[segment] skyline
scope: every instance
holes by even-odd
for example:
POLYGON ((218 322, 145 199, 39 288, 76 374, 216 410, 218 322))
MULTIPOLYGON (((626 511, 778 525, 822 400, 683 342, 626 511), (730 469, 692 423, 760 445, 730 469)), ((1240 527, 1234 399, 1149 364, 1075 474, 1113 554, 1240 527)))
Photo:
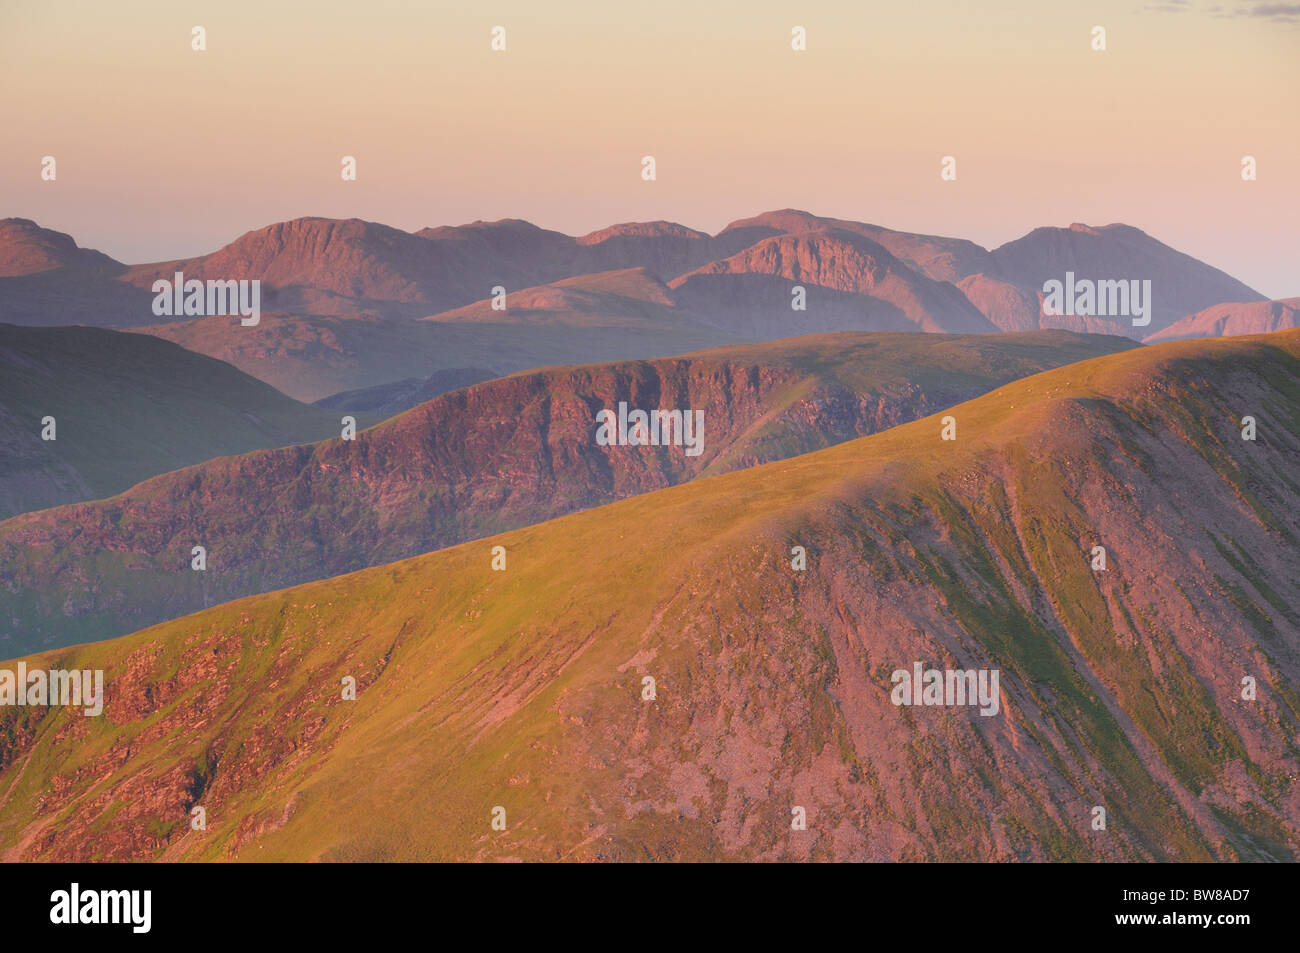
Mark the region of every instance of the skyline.
POLYGON ((878 11, 772 3, 702 9, 672 1, 649 13, 501 3, 486 13, 379 0, 357 19, 343 5, 162 3, 138 0, 107 11, 83 0, 54 8, 0 11, 0 119, 12 133, 0 155, 0 215, 29 218, 130 264, 199 256, 272 222, 307 216, 360 218, 406 229, 516 217, 575 236, 625 221, 669 220, 713 234, 732 221, 786 206, 908 231, 967 238, 991 249, 1042 225, 1127 223, 1275 298, 1300 294, 1292 221, 1300 217, 1300 135, 1292 119, 1300 78, 1300 6, 1241 4, 1212 13, 1212 4, 1165 4, 1174 13, 1118 2, 1045 10, 1014 0, 955 10, 935 3, 878 11), (40 181, 40 162, 48 154, 58 160, 56 182, 40 181), (1090 50, 1092 26, 1107 27, 1107 51, 1090 50), (507 50, 490 50, 492 26, 506 26, 507 50), (344 155, 357 157, 357 181, 340 180, 344 155), (957 158, 957 181, 939 179, 944 155, 957 158), (790 49, 792 26, 806 27, 807 51, 790 49), (205 27, 207 50, 191 51, 191 26, 205 27), (1240 179, 1245 154, 1258 162, 1258 181, 1240 179), (656 181, 641 180, 642 156, 656 157, 656 181), (1263 8, 1284 11, 1273 18, 1246 15, 1263 8))

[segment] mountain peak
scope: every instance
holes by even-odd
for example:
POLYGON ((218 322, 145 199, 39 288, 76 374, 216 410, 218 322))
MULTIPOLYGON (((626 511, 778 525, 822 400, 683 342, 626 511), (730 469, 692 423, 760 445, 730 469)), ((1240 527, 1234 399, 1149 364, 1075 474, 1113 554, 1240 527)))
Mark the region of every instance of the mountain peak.
POLYGON ((19 277, 66 267, 108 271, 124 268, 122 264, 98 251, 79 247, 74 239, 68 234, 44 228, 31 219, 13 217, 0 220, 0 277, 19 277))
POLYGON ((670 221, 656 220, 657 221, 619 223, 589 233, 576 239, 579 245, 594 245, 617 237, 646 238, 678 238, 701 240, 709 238, 707 234, 670 221))

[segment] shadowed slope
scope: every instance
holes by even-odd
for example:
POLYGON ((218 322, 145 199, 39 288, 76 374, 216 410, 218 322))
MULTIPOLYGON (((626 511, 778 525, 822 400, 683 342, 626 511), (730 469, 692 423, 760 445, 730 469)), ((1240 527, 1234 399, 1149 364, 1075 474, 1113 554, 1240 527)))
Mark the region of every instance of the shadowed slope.
POLYGON ((6 447, 0 462, 0 517, 59 504, 114 495, 151 476, 219 456, 316 439, 339 430, 337 415, 301 404, 224 363, 149 337, 84 327, 30 328, 0 324, 0 442, 6 447), (42 440, 42 419, 55 418, 55 440, 42 440))

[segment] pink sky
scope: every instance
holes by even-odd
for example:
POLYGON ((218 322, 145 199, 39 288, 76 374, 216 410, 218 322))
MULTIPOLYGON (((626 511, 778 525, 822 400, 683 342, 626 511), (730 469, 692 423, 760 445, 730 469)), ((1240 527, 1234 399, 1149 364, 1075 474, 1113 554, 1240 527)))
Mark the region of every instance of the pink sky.
POLYGON ((770 208, 792 207, 909 230, 959 235, 992 247, 1040 225, 1127 222, 1275 297, 1300 295, 1300 129, 1300 6, 1220 3, 1176 2, 911 2, 888 9, 862 3, 658 2, 646 5, 510 2, 487 5, 369 0, 365 3, 30 1, 0 7, 0 215, 26 216, 130 263, 210 252, 248 229, 301 215, 356 216, 408 229, 514 216, 576 235, 619 221, 669 219, 707 231, 770 208), (940 157, 957 157, 957 182, 939 180, 940 157), (339 178, 343 155, 357 158, 358 181, 339 178), (655 155, 658 180, 641 181, 640 159, 655 155), (490 50, 490 29, 506 26, 506 52, 490 50), (807 52, 789 48, 794 25, 807 28, 807 52), (57 181, 39 179, 44 155, 57 158, 57 181), (207 51, 189 48, 193 25, 206 27, 207 51), (1258 160, 1258 181, 1241 181, 1244 155, 1258 160), (1089 48, 1096 24, 1107 28, 1107 51, 1089 48))

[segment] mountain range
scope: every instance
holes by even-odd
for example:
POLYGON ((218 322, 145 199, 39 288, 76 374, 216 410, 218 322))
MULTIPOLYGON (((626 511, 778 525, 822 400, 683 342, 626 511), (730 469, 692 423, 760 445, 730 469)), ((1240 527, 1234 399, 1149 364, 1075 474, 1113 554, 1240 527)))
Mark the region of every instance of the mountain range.
POLYGON ((13 656, 51 646, 116 636, 233 598, 372 566, 705 476, 794 456, 903 423, 1047 368, 1136 346, 1129 339, 1048 331, 1001 335, 929 335, 849 332, 713 350, 668 359, 545 369, 480 383, 442 395, 345 441, 336 425, 332 437, 313 443, 223 457, 151 478, 110 499, 32 512, 0 522, 0 655, 13 656), (633 407, 691 409, 704 412, 703 453, 690 457, 679 447, 599 446, 594 439, 597 412, 621 402, 633 407), (206 547, 207 570, 191 570, 192 548, 206 547))
MULTIPOLYGON (((1300 482, 1300 329, 1268 335, 1131 347, 1023 377, 938 413, 816 450, 793 424, 819 405, 762 396, 828 386, 773 359, 769 381, 718 358, 557 372, 538 393, 577 398, 683 392, 703 403, 712 389, 738 388, 736 431, 703 463, 713 474, 399 562, 227 603, 120 639, 28 657, 31 666, 105 670, 109 686, 102 718, 56 707, 0 709, 0 848, 7 859, 508 860, 1296 860, 1300 852, 1300 482), (891 698, 892 673, 919 665, 1001 672, 1000 709, 901 707, 891 698), (728 455, 766 459, 764 432, 801 455, 728 472, 728 455), (1256 419, 1257 439, 1242 439, 1245 415, 1256 419), (205 809, 206 830, 191 829, 194 808, 205 809)), ((283 488, 299 513, 312 513, 304 472, 336 475, 379 462, 393 482, 422 473, 407 457, 442 397, 347 446, 282 453, 283 488)), ((540 452, 537 425, 487 417, 471 439, 582 472, 596 462, 540 452)), ((843 427, 870 431, 877 402, 846 400, 843 427)), ((512 478, 481 467, 480 492, 499 500, 512 478)), ((189 497, 201 505, 220 488, 193 470, 189 497)), ((845 344, 827 338, 817 359, 834 365, 845 344)), ((472 406, 493 390, 477 384, 454 399, 472 406)), ((232 484, 253 471, 253 456, 222 478, 232 484)), ((991 361, 1002 338, 974 339, 991 361)), ((527 375, 507 381, 523 395, 537 384, 527 375)), ((40 533, 80 518, 70 507, 40 533)))
POLYGON ((997 248, 786 209, 736 221, 713 236, 672 222, 622 223, 576 238, 516 219, 407 231, 357 219, 299 218, 251 231, 208 255, 128 265, 24 218, 0 222, 0 652, 0 812, 0 855, 7 860, 1300 860, 1300 298, 1270 301, 1235 279, 1126 224, 1038 228, 997 248), (184 278, 259 281, 261 318, 154 315, 155 281, 184 278), (1136 327, 1128 314, 1047 314, 1049 281, 1149 281, 1151 324, 1136 327), (14 667, 103 671, 102 715, 11 700, 14 667), (602 415, 678 409, 697 425, 692 446, 599 440, 602 415), (896 683, 930 668, 994 679, 992 699, 901 704, 896 683))
POLYGON ((1262 294, 1128 225, 1044 227, 990 251, 966 240, 910 233, 788 209, 737 221, 713 236, 670 222, 620 224, 575 238, 516 219, 407 231, 356 219, 300 218, 251 231, 210 255, 150 264, 124 265, 25 219, 0 222, 0 320, 20 324, 84 324, 140 330, 230 363, 300 400, 317 401, 345 392, 426 380, 443 371, 477 367, 495 376, 544 365, 665 356, 713 346, 843 330, 893 330, 986 333, 1053 327, 1142 338, 1208 308, 1230 306, 1244 315, 1230 326, 1259 330, 1247 315, 1262 294), (263 283, 261 322, 250 328, 229 317, 160 318, 151 309, 153 282, 179 272, 189 279, 256 279, 263 283), (1153 317, 1149 327, 1134 327, 1127 316, 1043 316, 1041 288, 1069 271, 1091 280, 1136 278, 1152 281, 1153 317), (802 310, 796 310, 795 286, 803 288, 802 310))

